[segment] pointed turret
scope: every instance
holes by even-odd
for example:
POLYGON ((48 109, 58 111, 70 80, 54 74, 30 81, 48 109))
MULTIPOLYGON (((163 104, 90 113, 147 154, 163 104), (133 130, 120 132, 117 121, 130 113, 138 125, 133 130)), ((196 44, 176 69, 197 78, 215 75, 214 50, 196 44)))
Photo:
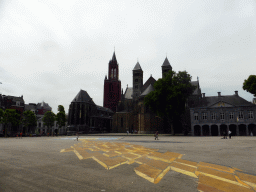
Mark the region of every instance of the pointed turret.
POLYGON ((137 62, 133 70, 133 99, 135 99, 136 100, 139 96, 141 94, 141 90, 143 85, 143 71, 138 61, 137 62))
POLYGON ((116 58, 115 51, 114 51, 112 59, 112 61, 117 61, 116 58))
POLYGON ((172 70, 172 68, 169 61, 168 61, 167 57, 166 57, 161 67, 162 67, 162 78, 164 78, 166 73, 167 73, 172 70))
POLYGON ((136 70, 141 70, 142 72, 142 69, 139 63, 140 62, 137 62, 133 70, 133 71, 136 70))
POLYGON ((166 58, 162 66, 162 67, 165 66, 170 66, 171 67, 170 63, 167 57, 166 58))

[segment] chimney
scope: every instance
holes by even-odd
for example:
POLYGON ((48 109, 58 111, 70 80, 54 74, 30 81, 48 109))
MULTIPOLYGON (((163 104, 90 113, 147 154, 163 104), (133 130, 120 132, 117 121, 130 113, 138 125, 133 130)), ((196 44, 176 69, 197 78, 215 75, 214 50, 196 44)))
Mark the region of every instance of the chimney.
POLYGON ((235 95, 238 96, 238 91, 235 91, 235 95))
POLYGON ((217 92, 219 97, 221 96, 221 92, 217 92))
POLYGON ((205 98, 205 93, 202 93, 202 98, 205 98))

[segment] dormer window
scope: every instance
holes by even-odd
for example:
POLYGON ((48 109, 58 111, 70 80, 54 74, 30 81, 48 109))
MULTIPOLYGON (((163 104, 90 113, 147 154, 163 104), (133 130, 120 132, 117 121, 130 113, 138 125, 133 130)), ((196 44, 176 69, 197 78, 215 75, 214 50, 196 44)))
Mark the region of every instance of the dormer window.
POLYGON ((16 101, 16 106, 20 106, 20 101, 16 101))

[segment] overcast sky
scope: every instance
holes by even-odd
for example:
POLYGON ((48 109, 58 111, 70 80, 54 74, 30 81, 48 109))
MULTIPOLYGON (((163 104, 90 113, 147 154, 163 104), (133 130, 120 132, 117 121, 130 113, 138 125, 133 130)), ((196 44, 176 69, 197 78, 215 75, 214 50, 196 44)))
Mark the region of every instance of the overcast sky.
POLYGON ((192 76, 192 80, 196 80, 198 75, 202 93, 206 93, 206 96, 216 96, 219 91, 224 95, 233 95, 236 89, 240 96, 251 102, 253 95, 241 89, 243 82, 250 74, 255 74, 256 66, 256 1, 250 0, 159 0, 152 1, 148 0, 104 0, 82 1, 24 0, 20 1, 0 0, 0 83, 0 93, 6 95, 19 96, 23 95, 26 104, 31 103, 36 103, 44 101, 50 105, 56 114, 58 105, 63 105, 68 113, 69 104, 81 89, 86 90, 97 105, 103 106, 103 88, 105 76, 108 72, 108 62, 112 57, 115 46, 116 57, 119 64, 119 76, 124 92, 127 85, 132 87, 132 70, 138 60, 144 72, 144 82, 152 75, 156 80, 161 77, 161 67, 167 54, 174 71, 181 71, 185 70, 192 76))

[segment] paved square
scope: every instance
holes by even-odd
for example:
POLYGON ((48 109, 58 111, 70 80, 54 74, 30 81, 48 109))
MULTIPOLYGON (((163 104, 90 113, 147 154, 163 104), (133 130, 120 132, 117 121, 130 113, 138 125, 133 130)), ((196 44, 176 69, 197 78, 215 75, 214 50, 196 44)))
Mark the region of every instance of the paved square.
POLYGON ((170 137, 164 136, 157 140, 152 137, 144 136, 115 136, 111 137, 103 136, 81 136, 77 142, 74 137, 45 137, 33 138, 29 137, 21 139, 11 138, 0 138, 0 191, 185 191, 256 191, 256 148, 255 150, 256 137, 234 137, 231 139, 222 139, 219 137, 170 137))

